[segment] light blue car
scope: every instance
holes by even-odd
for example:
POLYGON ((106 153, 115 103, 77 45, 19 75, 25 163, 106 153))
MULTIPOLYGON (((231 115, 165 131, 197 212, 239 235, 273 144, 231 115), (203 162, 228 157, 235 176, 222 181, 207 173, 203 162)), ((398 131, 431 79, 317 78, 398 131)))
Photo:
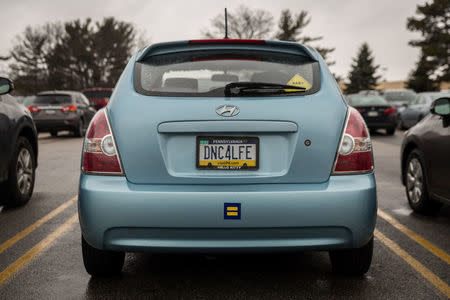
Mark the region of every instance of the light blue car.
POLYGON ((275 41, 226 39, 222 40, 196 40, 155 44, 137 52, 126 67, 106 108, 99 111, 91 122, 84 141, 78 203, 84 264, 88 273, 94 276, 104 276, 120 272, 124 264, 125 252, 167 252, 226 253, 329 250, 333 271, 358 275, 367 272, 371 264, 377 205, 371 141, 367 127, 359 113, 347 105, 332 75, 316 50, 296 43, 275 41))

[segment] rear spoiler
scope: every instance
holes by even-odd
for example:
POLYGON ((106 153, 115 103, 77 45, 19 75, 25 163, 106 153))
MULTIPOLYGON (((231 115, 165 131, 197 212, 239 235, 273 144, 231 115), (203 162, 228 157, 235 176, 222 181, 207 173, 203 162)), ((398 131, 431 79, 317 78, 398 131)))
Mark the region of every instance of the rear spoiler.
POLYGON ((164 54, 179 52, 198 50, 229 49, 240 49, 274 51, 305 56, 315 61, 319 61, 317 51, 309 47, 295 42, 263 40, 241 39, 202 39, 198 40, 189 40, 154 44, 140 50, 137 55, 136 61, 140 61, 150 56, 164 54))

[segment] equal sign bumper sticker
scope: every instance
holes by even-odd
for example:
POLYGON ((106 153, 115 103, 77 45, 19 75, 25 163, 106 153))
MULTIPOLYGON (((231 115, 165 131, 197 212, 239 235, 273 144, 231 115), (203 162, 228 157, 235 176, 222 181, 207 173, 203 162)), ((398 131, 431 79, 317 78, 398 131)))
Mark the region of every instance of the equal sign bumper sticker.
POLYGON ((241 219, 241 203, 224 203, 224 219, 241 219))

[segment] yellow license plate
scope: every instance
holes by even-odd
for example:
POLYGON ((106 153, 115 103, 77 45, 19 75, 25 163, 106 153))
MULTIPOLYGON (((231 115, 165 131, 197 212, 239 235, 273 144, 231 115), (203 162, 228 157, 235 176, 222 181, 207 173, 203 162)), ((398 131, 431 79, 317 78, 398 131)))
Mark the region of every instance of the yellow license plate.
POLYGON ((199 136, 197 139, 197 168, 215 170, 219 169, 226 170, 257 170, 259 167, 259 138, 255 137, 205 137, 199 136))

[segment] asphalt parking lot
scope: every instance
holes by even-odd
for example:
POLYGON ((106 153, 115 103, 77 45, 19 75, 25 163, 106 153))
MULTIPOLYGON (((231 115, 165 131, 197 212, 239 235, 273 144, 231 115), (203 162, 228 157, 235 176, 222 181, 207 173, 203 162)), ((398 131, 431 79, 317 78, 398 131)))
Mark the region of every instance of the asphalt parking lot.
POLYGON ((450 206, 445 206, 436 216, 423 216, 412 213, 408 205, 400 178, 400 149, 403 133, 399 131, 392 137, 380 133, 373 136, 379 209, 372 267, 364 277, 343 277, 332 274, 328 256, 326 252, 309 252, 294 254, 209 256, 193 255, 169 255, 127 254, 124 270, 121 276, 105 279, 91 279, 84 269, 81 255, 80 232, 78 224, 76 200, 82 140, 63 133, 56 138, 43 133, 39 138, 40 153, 35 190, 32 200, 25 206, 15 209, 3 209, 0 213, 0 299, 57 299, 74 298, 103 299, 120 298, 271 299, 319 298, 328 299, 342 298, 373 299, 445 299, 450 297, 450 206))

